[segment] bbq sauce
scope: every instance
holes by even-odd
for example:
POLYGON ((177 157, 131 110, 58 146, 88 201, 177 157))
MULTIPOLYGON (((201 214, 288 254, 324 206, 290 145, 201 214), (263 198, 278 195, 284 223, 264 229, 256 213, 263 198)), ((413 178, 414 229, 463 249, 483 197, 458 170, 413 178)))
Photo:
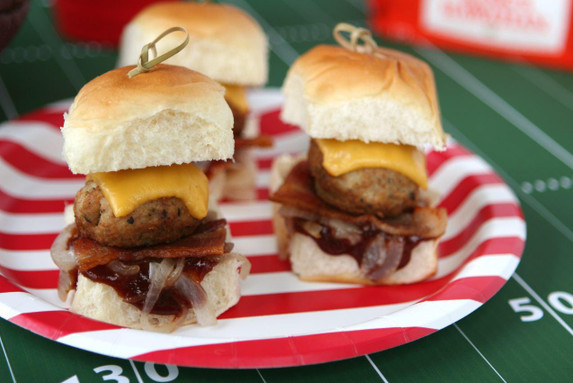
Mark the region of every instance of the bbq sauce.
MULTIPOLYGON (((364 254, 374 239, 383 232, 369 226, 365 226, 361 227, 361 236, 359 242, 353 243, 347 239, 335 237, 332 229, 328 226, 322 226, 320 233, 320 237, 317 238, 307 233, 302 226, 303 220, 299 219, 295 219, 294 226, 295 230, 300 233, 311 237, 323 252, 333 256, 342 255, 351 255, 361 266, 364 254)), ((400 262, 397 269, 398 270, 404 267, 409 263, 413 249, 424 239, 416 236, 408 236, 404 238, 404 244, 400 262)), ((384 235, 391 239, 391 235, 385 233, 384 235)))
POLYGON ((405 241, 404 244, 403 252, 401 260, 399 265, 398 266, 398 270, 406 266, 409 262, 411 258, 411 254, 413 250, 418 244, 424 240, 423 238, 416 236, 408 236, 405 241))
MULTIPOLYGON (((375 238, 378 233, 377 231, 369 230, 363 230, 360 241, 353 244, 350 240, 341 238, 336 238, 333 233, 333 230, 328 226, 322 226, 319 238, 311 236, 324 253, 332 255, 340 255, 345 254, 350 255, 356 259, 359 264, 366 249, 375 238)), ((297 220, 295 223, 295 227, 298 232, 308 235, 301 224, 301 220, 297 220)))
MULTIPOLYGON (((135 306, 141 310, 143 308, 150 284, 149 273, 149 266, 150 260, 146 260, 135 262, 131 262, 128 264, 139 266, 139 272, 132 275, 122 275, 115 272, 105 265, 101 265, 82 272, 85 277, 95 282, 103 283, 113 287, 117 294, 127 302, 135 306)), ((158 300, 151 311, 152 314, 165 315, 173 315, 178 316, 182 314, 186 308, 190 308, 191 304, 179 290, 171 286, 162 290, 158 300)), ((186 258, 182 273, 199 283, 219 262, 219 257, 191 257, 186 258)), ((162 261, 158 259, 154 261, 162 261)))

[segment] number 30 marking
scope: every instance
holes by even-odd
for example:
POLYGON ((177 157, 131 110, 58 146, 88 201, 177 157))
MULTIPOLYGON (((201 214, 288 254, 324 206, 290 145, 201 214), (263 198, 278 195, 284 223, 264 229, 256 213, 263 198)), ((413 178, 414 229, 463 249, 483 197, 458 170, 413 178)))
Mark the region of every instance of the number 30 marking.
MULTIPOLYGON (((159 374, 154 363, 146 362, 144 366, 145 372, 149 378, 156 382, 170 382, 174 380, 178 377, 179 373, 177 366, 169 365, 165 365, 168 374, 165 376, 159 374)), ((122 375, 123 369, 117 365, 105 365, 93 369, 94 372, 99 373, 107 371, 110 373, 106 375, 102 375, 102 380, 107 381, 112 380, 118 383, 130 383, 130 379, 122 375)))
POLYGON ((103 381, 113 380, 118 383, 129 383, 129 379, 122 375, 123 370, 120 366, 114 365, 105 365, 93 369, 94 372, 98 373, 108 371, 111 373, 102 376, 103 381))
POLYGON ((144 366, 145 372, 149 378, 156 382, 170 382, 174 380, 178 377, 179 373, 177 366, 171 365, 164 365, 168 371, 166 376, 161 375, 158 373, 154 363, 146 362, 144 366))

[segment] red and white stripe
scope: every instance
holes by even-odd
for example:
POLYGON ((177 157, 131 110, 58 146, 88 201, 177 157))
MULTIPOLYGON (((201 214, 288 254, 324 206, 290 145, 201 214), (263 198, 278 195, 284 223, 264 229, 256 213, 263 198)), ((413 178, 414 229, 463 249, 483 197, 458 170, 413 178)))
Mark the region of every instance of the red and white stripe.
POLYGON ((117 357, 193 366, 239 368, 299 365, 330 361, 382 350, 415 340, 447 326, 474 311, 498 291, 518 265, 525 241, 525 223, 518 201, 500 177, 481 159, 454 142, 446 152, 429 152, 427 159, 431 187, 439 192, 450 216, 448 229, 439 247, 440 254, 438 272, 434 278, 414 285, 371 287, 330 283, 312 283, 299 281, 290 271, 289 264, 276 256, 276 245, 271 222, 271 204, 267 201, 270 164, 277 154, 301 152, 308 146, 308 137, 296 128, 280 122, 278 109, 283 99, 277 91, 263 90, 251 94, 252 110, 260 116, 262 132, 275 137, 275 148, 256 151, 260 171, 257 178, 258 200, 250 204, 223 202, 221 208, 230 225, 236 250, 246 255, 253 264, 252 273, 243 284, 243 296, 240 302, 221 316, 218 325, 211 327, 188 326, 170 334, 159 334, 122 328, 81 317, 69 312, 58 299, 56 288, 58 273, 50 258, 48 249, 63 225, 63 207, 72 201, 83 180, 81 176, 71 175, 61 157, 62 140, 58 130, 69 102, 53 105, 0 126, 0 273, 0 316, 39 334, 72 346, 117 357))

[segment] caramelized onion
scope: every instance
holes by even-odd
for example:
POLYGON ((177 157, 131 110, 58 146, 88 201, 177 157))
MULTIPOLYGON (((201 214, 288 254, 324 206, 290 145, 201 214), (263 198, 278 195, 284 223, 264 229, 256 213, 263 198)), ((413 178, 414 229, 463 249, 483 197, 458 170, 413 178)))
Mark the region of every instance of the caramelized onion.
POLYGON ((325 219, 321 219, 321 223, 331 228, 334 236, 339 239, 344 239, 348 240, 351 244, 355 244, 361 241, 362 235, 362 229, 357 226, 350 223, 335 219, 323 218, 325 219))
POLYGON ((77 280, 77 270, 76 269, 69 271, 60 271, 58 281, 58 296, 62 301, 66 301, 68 293, 74 288, 77 280))
POLYGON ((176 267, 176 260, 167 258, 159 262, 149 262, 149 276, 150 282, 149 287, 143 308, 142 310, 144 315, 142 319, 148 315, 155 305, 166 283, 168 276, 173 272, 176 267))
POLYGON ((318 220, 318 215, 307 212, 292 206, 284 205, 280 207, 279 214, 286 218, 301 218, 310 221, 314 221, 318 220))
POLYGON ((320 238, 320 228, 318 224, 332 228, 333 236, 339 239, 345 239, 349 241, 353 244, 358 243, 361 239, 362 233, 362 229, 356 225, 338 219, 330 218, 327 216, 318 216, 290 206, 282 206, 280 209, 280 214, 286 218, 299 218, 305 220, 303 227, 306 232, 315 238, 320 238))
POLYGON ((166 277, 165 287, 169 287, 173 285, 174 285, 181 275, 183 268, 185 264, 185 259, 183 258, 179 258, 181 259, 178 259, 175 267, 170 274, 166 277))
POLYGON ((50 254, 54 262, 58 267, 60 269, 65 272, 71 271, 77 267, 76 257, 75 257, 73 249, 68 248, 68 243, 72 235, 75 228, 75 224, 72 224, 65 227, 56 238, 50 250, 50 254))
POLYGON ((401 260, 404 244, 403 238, 399 237, 394 237, 389 239, 383 234, 379 234, 366 249, 363 256, 361 266, 362 271, 373 281, 379 281, 397 270, 401 260))
POLYGON ((107 267, 114 272, 122 276, 129 276, 137 274, 140 270, 139 266, 135 264, 130 265, 122 262, 118 260, 113 260, 107 264, 107 267))
POLYGON ((182 306, 182 311, 180 315, 176 318, 176 320, 172 322, 166 330, 166 331, 171 332, 178 328, 182 326, 187 318, 188 312, 189 312, 189 308, 185 306, 182 306))
POLYGON ((320 238, 322 229, 321 225, 315 222, 311 221, 304 221, 302 225, 303 228, 306 232, 307 233, 314 238, 320 238))
POLYGON ((216 314, 212 305, 207 304, 207 296, 205 291, 201 285, 193 279, 183 275, 175 282, 175 287, 190 301, 196 317, 198 324, 204 326, 216 324, 216 314))

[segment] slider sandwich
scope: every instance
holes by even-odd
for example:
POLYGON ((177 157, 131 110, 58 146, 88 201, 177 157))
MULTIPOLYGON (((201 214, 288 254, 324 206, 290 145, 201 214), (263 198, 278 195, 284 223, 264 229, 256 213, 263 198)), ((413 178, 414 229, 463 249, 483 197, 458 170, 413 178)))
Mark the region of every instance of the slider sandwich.
POLYGON ((238 302, 240 295, 240 280, 248 274, 250 265, 244 256, 232 252, 226 221, 219 216, 214 205, 209 206, 208 179, 193 162, 230 159, 233 153, 232 113, 224 98, 224 88, 204 75, 182 67, 160 64, 130 79, 128 75, 133 66, 116 69, 99 76, 84 86, 76 97, 61 129, 64 137, 64 156, 72 172, 87 175, 84 187, 77 193, 73 207, 73 222, 58 236, 51 250, 52 259, 60 269, 59 296, 70 303, 71 311, 94 319, 128 327, 158 331, 171 331, 180 326, 197 322, 202 325, 214 323, 217 316, 238 302))
MULTIPOLYGON (((269 137, 259 135, 258 123, 249 115, 249 106, 247 96, 247 88, 265 86, 268 74, 268 44, 264 32, 257 22, 245 12, 233 6, 220 4, 185 2, 169 2, 150 5, 138 14, 125 28, 121 37, 118 65, 123 66, 135 62, 144 43, 150 41, 162 31, 175 25, 183 26, 189 33, 189 44, 178 54, 169 59, 166 63, 182 66, 203 73, 223 85, 226 90, 225 97, 233 113, 234 119, 233 132, 236 146, 234 161, 214 161, 205 165, 206 173, 210 179, 211 193, 215 198, 227 198, 237 200, 251 200, 255 198, 256 163, 253 158, 252 147, 268 147, 273 144, 269 137)), ((176 44, 175 38, 168 37, 161 43, 168 48, 176 44)))
POLYGON ((276 159, 272 167, 270 200, 275 202, 274 224, 281 256, 290 258, 292 269, 302 280, 373 284, 405 284, 423 280, 435 274, 437 267, 437 244, 447 225, 446 209, 434 207, 432 195, 427 190, 427 175, 424 148, 431 145, 435 150, 445 150, 446 138, 441 126, 433 74, 426 63, 401 52, 377 47, 367 31, 342 23, 335 30, 335 37, 343 46, 317 46, 297 59, 288 73, 283 86, 285 99, 281 117, 283 121, 300 126, 311 138, 308 154, 301 157, 283 156, 276 159), (341 37, 340 31, 351 32, 350 42, 341 37))

